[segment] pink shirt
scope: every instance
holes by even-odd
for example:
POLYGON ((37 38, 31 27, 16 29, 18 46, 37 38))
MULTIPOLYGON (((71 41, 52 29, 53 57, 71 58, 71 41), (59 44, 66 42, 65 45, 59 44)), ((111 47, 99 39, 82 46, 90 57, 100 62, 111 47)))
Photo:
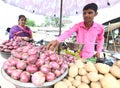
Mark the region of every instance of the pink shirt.
POLYGON ((104 30, 103 25, 97 24, 98 23, 93 23, 93 24, 92 28, 91 26, 89 30, 87 29, 86 28, 84 24, 84 22, 80 22, 80 23, 74 25, 73 27, 66 31, 56 39, 60 42, 61 42, 68 38, 75 32, 76 32, 76 39, 78 43, 83 44, 84 44, 84 48, 83 49, 80 53, 80 56, 83 58, 89 58, 93 56, 94 54, 95 43, 97 42, 97 52, 101 52, 103 47, 104 41, 104 35, 103 37, 104 33, 104 30))

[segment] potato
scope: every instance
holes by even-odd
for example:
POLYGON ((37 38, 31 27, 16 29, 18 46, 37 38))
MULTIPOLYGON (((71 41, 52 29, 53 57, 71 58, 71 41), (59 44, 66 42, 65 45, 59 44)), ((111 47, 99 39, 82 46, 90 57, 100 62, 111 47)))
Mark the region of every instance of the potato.
POLYGON ((101 80, 100 78, 100 82, 102 86, 102 88, 120 88, 119 84, 115 77, 113 76, 109 73, 107 73, 101 80))
POLYGON ((82 75, 80 76, 85 75, 87 74, 87 71, 83 68, 82 68, 78 70, 79 75, 82 75))
POLYGON ((116 77, 119 78, 120 78, 120 68, 119 68, 116 66, 112 66, 110 69, 111 74, 116 77))
POLYGON ((72 82, 74 79, 73 77, 69 77, 68 75, 68 80, 72 82))
POLYGON ((119 69, 120 68, 116 65, 112 65, 112 67, 119 69))
POLYGON ((79 80, 73 80, 72 83, 73 86, 78 87, 81 83, 81 81, 79 80))
POLYGON ((68 88, 65 82, 61 81, 57 82, 54 86, 54 88, 68 88))
POLYGON ((120 79, 117 80, 117 81, 120 87, 120 79))
POLYGON ((95 82, 99 80, 99 76, 98 73, 94 72, 91 72, 87 74, 88 79, 91 81, 95 82))
POLYGON ((86 75, 84 76, 82 76, 81 81, 88 84, 89 82, 90 84, 90 81, 86 75))
POLYGON ((100 83, 101 82, 92 82, 90 85, 91 88, 102 88, 102 87, 100 83))
POLYGON ((68 73, 70 77, 74 77, 78 75, 78 69, 77 65, 73 64, 75 65, 70 66, 69 71, 69 73, 68 73))
POLYGON ((64 79, 63 78, 63 82, 65 82, 68 87, 71 86, 72 86, 72 84, 70 80, 64 79))
POLYGON ((70 63, 69 66, 75 65, 74 64, 74 63, 70 63))
POLYGON ((76 80, 80 80, 81 82, 81 76, 77 75, 75 78, 76 80))
POLYGON ((76 64, 78 68, 83 68, 84 67, 84 63, 80 60, 76 60, 75 63, 76 64))
POLYGON ((67 87, 70 88, 75 88, 77 87, 71 86, 67 87))
POLYGON ((67 78, 65 78, 61 81, 67 80, 67 78))
POLYGON ((90 88, 88 84, 84 83, 82 83, 77 87, 80 88, 90 88))
POLYGON ((116 64, 120 69, 120 61, 119 59, 116 63, 116 64))
POLYGON ((99 75, 99 79, 103 78, 105 76, 101 74, 97 74, 99 75))
POLYGON ((97 72, 97 70, 92 62, 86 62, 88 63, 84 65, 86 66, 84 67, 86 71, 91 72, 97 72))
POLYGON ((111 66, 101 63, 96 63, 95 65, 98 71, 103 74, 109 73, 110 67, 111 66))

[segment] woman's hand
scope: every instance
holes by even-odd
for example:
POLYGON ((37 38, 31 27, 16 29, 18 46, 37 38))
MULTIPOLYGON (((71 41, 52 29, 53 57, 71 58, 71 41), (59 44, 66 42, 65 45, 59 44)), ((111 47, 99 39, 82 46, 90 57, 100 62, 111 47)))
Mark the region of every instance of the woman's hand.
POLYGON ((31 39, 28 37, 22 37, 23 40, 28 41, 31 39))
POLYGON ((21 40, 29 41, 31 39, 28 37, 15 37, 16 39, 21 40))
POLYGON ((60 43, 59 41, 55 40, 51 41, 49 44, 48 42, 47 49, 55 52, 58 47, 60 43))

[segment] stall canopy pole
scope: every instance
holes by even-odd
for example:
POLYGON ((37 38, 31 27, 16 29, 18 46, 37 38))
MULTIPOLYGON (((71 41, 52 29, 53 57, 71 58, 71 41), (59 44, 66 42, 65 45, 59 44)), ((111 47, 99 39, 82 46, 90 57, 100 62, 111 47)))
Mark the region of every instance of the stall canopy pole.
POLYGON ((62 7, 63 3, 63 0, 61 0, 60 7, 60 20, 59 31, 59 35, 61 35, 61 31, 62 23, 62 9, 63 5, 62 7))
MULTIPOLYGON (((63 5, 62 7, 63 3, 63 0, 61 0, 60 7, 60 19, 59 32, 59 37, 61 35, 61 31, 62 23, 62 9, 63 5)), ((60 44, 58 47, 58 54, 60 54, 60 44)))

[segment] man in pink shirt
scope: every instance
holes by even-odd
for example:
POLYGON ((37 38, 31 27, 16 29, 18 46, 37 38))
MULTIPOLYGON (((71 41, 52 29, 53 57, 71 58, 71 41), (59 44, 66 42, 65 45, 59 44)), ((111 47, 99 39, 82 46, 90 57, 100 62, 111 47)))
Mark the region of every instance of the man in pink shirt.
POLYGON ((93 19, 94 21, 94 17, 99 13, 97 12, 98 6, 94 3, 89 3, 91 4, 87 4, 83 9, 83 17, 84 21, 76 24, 71 28, 70 29, 66 31, 55 40, 51 41, 47 46, 49 50, 53 50, 55 51, 60 43, 61 42, 62 42, 66 39, 70 37, 75 31, 76 33, 76 37, 77 43, 84 44, 84 48, 83 49, 80 53, 80 57, 83 58, 89 58, 93 57, 94 53, 95 44, 97 41, 97 45, 96 56, 98 58, 100 58, 100 52, 102 51, 104 40, 104 30, 103 26, 99 24, 94 22, 93 19))

